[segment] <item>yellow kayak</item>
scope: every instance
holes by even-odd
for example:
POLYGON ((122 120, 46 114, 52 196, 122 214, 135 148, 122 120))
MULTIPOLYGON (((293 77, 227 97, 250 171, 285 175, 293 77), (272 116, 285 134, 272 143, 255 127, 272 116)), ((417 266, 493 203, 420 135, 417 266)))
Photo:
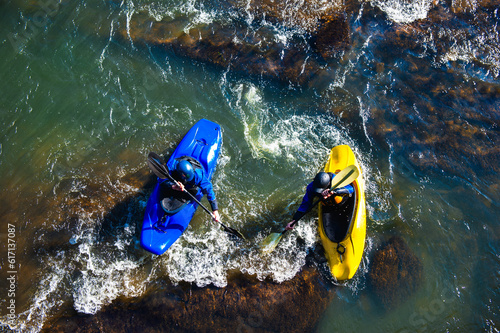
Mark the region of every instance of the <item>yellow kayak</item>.
POLYGON ((354 194, 342 203, 325 204, 321 203, 319 206, 319 232, 325 252, 332 276, 338 280, 346 280, 352 278, 356 272, 360 264, 364 250, 366 234, 366 210, 364 188, 364 181, 362 177, 361 169, 350 147, 346 145, 335 146, 331 151, 328 162, 326 164, 324 171, 327 172, 337 173, 350 165, 356 165, 360 171, 358 178, 351 184, 354 188, 354 194))

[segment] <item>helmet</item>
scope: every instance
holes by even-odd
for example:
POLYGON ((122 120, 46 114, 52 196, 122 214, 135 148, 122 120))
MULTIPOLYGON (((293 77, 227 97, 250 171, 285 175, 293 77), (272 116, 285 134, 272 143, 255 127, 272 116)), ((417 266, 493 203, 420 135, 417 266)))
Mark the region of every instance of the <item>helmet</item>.
POLYGON ((190 162, 186 160, 183 160, 177 163, 176 170, 177 172, 181 177, 183 181, 191 181, 194 177, 194 171, 193 167, 190 162))
POLYGON ((317 194, 321 194, 325 189, 329 188, 331 180, 331 178, 329 174, 325 172, 319 172, 315 177, 313 181, 313 191, 317 194))

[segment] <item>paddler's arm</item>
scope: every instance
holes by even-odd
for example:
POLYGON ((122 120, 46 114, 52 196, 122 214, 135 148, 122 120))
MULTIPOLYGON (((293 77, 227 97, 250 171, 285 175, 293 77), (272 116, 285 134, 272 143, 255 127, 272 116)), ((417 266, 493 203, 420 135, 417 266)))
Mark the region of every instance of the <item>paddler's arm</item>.
POLYGON ((307 186, 305 195, 303 197, 302 202, 298 209, 293 216, 292 221, 290 221, 287 225, 285 229, 289 230, 293 229, 297 221, 300 219, 312 208, 313 202, 314 197, 312 187, 313 187, 313 183, 312 182, 307 186))
POLYGON ((212 209, 212 213, 215 221, 220 222, 220 215, 218 211, 218 206, 215 194, 213 190, 213 186, 211 182, 202 174, 201 175, 197 173, 194 177, 199 177, 199 185, 198 185, 201 189, 203 194, 207 195, 207 198, 209 202, 212 209))
POLYGON ((344 187, 335 189, 333 190, 328 189, 323 192, 322 194, 325 200, 326 199, 332 195, 339 196, 350 196, 354 193, 354 189, 352 185, 350 184, 344 187))

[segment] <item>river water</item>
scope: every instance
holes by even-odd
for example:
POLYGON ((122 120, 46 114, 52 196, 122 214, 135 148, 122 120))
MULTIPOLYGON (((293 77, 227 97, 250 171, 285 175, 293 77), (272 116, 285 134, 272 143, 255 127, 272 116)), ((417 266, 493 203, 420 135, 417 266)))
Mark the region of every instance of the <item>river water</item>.
POLYGON ((70 308, 81 314, 94 314, 117 298, 132 298, 146 293, 148 284, 167 277, 172 283, 187 282, 200 286, 226 287, 231 272, 240 272, 280 282, 292 279, 305 263, 306 255, 318 240, 315 215, 304 218, 271 256, 263 256, 255 245, 271 232, 281 230, 299 204, 306 184, 324 164, 332 146, 348 143, 359 159, 367 186, 367 237, 364 260, 355 278, 336 289, 336 296, 315 328, 318 332, 347 331, 393 332, 402 331, 499 331, 499 172, 500 75, 499 13, 492 2, 448 2, 385 0, 361 2, 349 17, 350 47, 320 64, 321 69, 305 83, 236 71, 185 56, 166 47, 138 43, 130 33, 130 23, 141 11, 158 20, 169 19, 179 32, 221 21, 236 26, 246 22, 250 31, 268 27, 285 52, 297 45, 294 41, 307 39, 309 32, 294 25, 294 13, 302 2, 289 1, 281 21, 258 21, 251 12, 252 1, 236 15, 224 6, 202 1, 46 1, 10 1, 0 2, 1 47, 0 146, 1 275, 0 326, 4 331, 39 332, 45 323, 70 308), (138 237, 142 220, 133 219, 135 211, 144 209, 149 191, 123 179, 145 171, 148 151, 170 152, 188 129, 202 117, 219 123, 223 130, 223 147, 213 181, 223 221, 253 239, 247 246, 237 246, 199 211, 187 231, 163 256, 153 256, 140 248, 138 237), (368 299, 367 280, 371 255, 392 235, 402 236, 423 265, 423 282, 416 294, 391 311, 380 312, 368 299))

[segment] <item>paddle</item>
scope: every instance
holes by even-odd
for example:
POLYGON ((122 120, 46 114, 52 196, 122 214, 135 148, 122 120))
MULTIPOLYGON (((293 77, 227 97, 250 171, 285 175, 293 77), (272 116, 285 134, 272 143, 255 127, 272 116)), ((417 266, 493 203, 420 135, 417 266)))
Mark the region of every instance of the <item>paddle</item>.
MULTIPOLYGON (((164 179, 168 178, 175 183, 178 183, 170 174, 165 166, 161 163, 162 159, 159 155, 153 152, 150 152, 147 161, 148 165, 158 178, 164 179)), ((193 200, 199 205, 217 222, 222 226, 225 231, 238 237, 242 239, 246 238, 238 231, 233 228, 229 227, 225 225, 221 222, 214 219, 212 212, 205 207, 199 200, 188 191, 184 189, 184 192, 188 194, 191 198, 193 200)))
MULTIPOLYGON (((332 180, 333 185, 329 190, 333 190, 340 187, 343 187, 351 183, 358 177, 359 173, 358 168, 354 165, 350 165, 338 173, 332 180)), ((261 251, 264 253, 271 253, 278 244, 282 237, 288 230, 284 229, 281 233, 272 233, 261 242, 261 251)), ((320 198, 313 203, 311 207, 306 213, 310 212, 321 200, 320 198)), ((299 219, 297 219, 293 225, 295 225, 299 219)))

